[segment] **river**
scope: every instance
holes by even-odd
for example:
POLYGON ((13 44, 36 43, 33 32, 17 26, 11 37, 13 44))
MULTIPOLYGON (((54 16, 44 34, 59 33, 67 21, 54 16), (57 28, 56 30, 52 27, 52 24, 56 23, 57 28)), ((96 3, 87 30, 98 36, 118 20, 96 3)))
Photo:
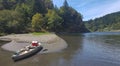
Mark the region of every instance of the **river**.
MULTIPOLYGON (((11 56, 13 53, 6 51, 0 48, 0 65, 3 66, 120 66, 120 36, 120 32, 97 32, 93 33, 77 34, 70 34, 58 35, 62 38, 68 43, 68 48, 65 49, 61 51, 54 53, 42 54, 38 54, 29 58, 16 62, 13 62, 12 58, 11 60, 11 56)), ((0 42, 0 47, 3 43, 4 45, 4 42, 0 42)))

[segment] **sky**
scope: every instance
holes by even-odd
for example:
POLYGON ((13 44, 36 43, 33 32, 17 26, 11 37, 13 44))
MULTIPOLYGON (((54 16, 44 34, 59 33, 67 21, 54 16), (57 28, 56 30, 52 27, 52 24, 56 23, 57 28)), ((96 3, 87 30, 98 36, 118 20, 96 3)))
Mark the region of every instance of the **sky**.
MULTIPOLYGON (((92 19, 93 19, 104 16, 104 15, 119 11, 120 11, 120 0, 67 0, 69 5, 70 6, 77 10, 78 12, 82 14, 84 22, 85 21, 92 19)), ((59 7, 63 5, 64 0, 53 0, 54 5, 57 5, 59 7)))

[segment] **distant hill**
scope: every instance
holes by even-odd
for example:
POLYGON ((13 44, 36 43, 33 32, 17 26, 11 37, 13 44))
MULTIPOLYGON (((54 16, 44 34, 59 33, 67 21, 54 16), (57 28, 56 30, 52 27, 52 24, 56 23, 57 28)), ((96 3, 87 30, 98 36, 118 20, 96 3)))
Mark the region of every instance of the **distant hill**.
POLYGON ((85 21, 85 24, 87 28, 91 31, 109 31, 120 30, 120 11, 118 12, 112 13, 99 18, 97 18, 93 20, 85 21))

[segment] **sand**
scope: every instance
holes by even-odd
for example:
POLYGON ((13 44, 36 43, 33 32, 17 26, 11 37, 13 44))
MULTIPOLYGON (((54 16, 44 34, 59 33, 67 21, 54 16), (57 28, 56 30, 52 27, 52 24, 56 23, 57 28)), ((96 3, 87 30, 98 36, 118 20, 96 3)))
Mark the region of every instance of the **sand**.
POLYGON ((8 41, 12 41, 11 42, 3 45, 2 47, 5 51, 6 50, 10 51, 15 52, 28 45, 31 44, 31 41, 35 40, 42 43, 43 49, 43 50, 38 53, 46 53, 57 52, 62 50, 66 48, 67 47, 67 43, 61 38, 59 37, 55 34, 50 34, 40 35, 26 34, 16 34, 14 35, 9 35, 0 37, 0 40, 8 41))

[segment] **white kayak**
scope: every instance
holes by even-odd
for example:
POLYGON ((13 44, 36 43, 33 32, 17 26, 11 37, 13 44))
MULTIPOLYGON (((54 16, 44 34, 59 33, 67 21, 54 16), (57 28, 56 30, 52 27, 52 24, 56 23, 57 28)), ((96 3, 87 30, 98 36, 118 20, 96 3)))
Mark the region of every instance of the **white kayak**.
POLYGON ((12 54, 12 59, 15 61, 23 59, 31 56, 35 54, 43 49, 44 48, 40 45, 34 47, 30 45, 28 46, 27 46, 24 48, 18 51, 13 55, 12 54))

